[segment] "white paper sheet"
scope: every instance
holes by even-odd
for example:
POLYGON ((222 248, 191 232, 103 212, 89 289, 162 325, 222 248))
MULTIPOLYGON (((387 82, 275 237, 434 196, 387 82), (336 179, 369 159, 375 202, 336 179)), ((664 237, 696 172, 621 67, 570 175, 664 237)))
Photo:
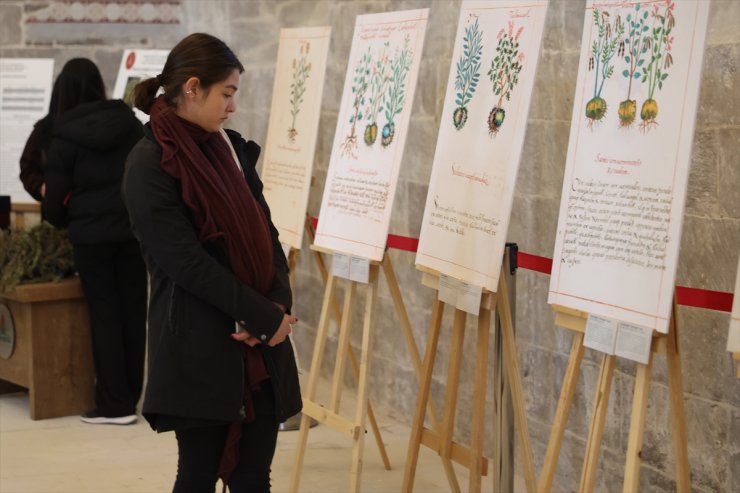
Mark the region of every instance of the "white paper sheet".
POLYGON ((136 115, 144 124, 150 119, 148 115, 133 107, 133 89, 140 82, 146 79, 154 77, 161 73, 170 50, 152 50, 126 49, 123 54, 114 88, 112 95, 113 99, 123 99, 129 106, 133 108, 136 115))

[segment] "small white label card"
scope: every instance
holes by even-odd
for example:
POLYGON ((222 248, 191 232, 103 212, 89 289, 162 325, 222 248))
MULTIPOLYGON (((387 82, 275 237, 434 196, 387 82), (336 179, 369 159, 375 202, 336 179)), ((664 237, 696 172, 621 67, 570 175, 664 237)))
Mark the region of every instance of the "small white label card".
POLYGON ((438 299, 459 309, 473 315, 478 316, 480 307, 482 292, 482 287, 463 282, 455 278, 440 273, 438 293, 438 299))
POLYGON ((356 256, 350 256, 349 277, 350 280, 367 284, 369 280, 369 259, 356 256))
POLYGON ((455 283, 455 279, 442 273, 439 277, 438 294, 438 299, 446 304, 454 306, 457 304, 457 287, 455 283))
POLYGON ((285 256, 286 260, 290 257, 289 256, 291 249, 291 245, 287 244, 288 243, 281 242, 282 249, 285 256))
POLYGON ((644 364, 648 363, 652 340, 653 328, 646 327, 624 322, 620 322, 617 330, 615 352, 616 355, 622 357, 644 364))
POLYGON ((332 275, 358 282, 365 283, 369 283, 369 259, 342 253, 334 252, 332 259, 332 275))
POLYGON ((350 257, 349 255, 337 252, 334 252, 332 258, 332 275, 348 279, 350 278, 350 257))
POLYGON ((617 332, 617 320, 590 314, 589 314, 586 327, 583 346, 608 354, 614 354, 615 343, 617 332))

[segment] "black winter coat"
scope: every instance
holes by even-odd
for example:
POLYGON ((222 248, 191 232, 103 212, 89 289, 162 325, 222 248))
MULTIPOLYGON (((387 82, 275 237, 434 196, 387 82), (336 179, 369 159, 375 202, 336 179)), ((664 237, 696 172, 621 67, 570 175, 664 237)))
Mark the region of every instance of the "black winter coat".
POLYGON ((120 189, 127 155, 143 134, 143 127, 130 108, 122 100, 107 100, 82 104, 66 112, 54 123, 44 176, 46 184, 46 193, 42 203, 43 218, 58 227, 68 226, 71 241, 76 244, 95 244, 133 240, 127 212, 121 198, 120 189))
MULTIPOLYGON (((123 197, 129 212, 135 236, 139 239, 151 278, 148 330, 148 379, 143 408, 144 415, 155 428, 157 415, 236 422, 242 413, 243 375, 242 344, 230 338, 237 321, 258 339, 269 340, 279 327, 284 315, 274 302, 280 303, 290 309, 292 302, 287 263, 262 192, 262 185, 255 168, 260 149, 254 142, 246 142, 237 132, 227 131, 243 169, 247 183, 267 216, 273 238, 275 275, 272 286, 265 296, 242 284, 232 272, 225 250, 212 243, 200 243, 190 212, 182 201, 179 181, 167 174, 161 166, 161 149, 147 125, 145 135, 128 156, 123 184, 123 197)), ((299 412, 302 406, 296 365, 290 339, 273 347, 259 345, 275 392, 277 420, 283 420, 299 412)))

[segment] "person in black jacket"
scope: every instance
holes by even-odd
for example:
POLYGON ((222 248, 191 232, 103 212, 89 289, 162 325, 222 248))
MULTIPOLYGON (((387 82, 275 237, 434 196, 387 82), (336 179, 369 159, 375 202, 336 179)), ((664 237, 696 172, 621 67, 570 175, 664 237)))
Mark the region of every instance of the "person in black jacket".
POLYGON ((135 87, 135 106, 151 115, 144 136, 128 156, 123 185, 124 200, 151 276, 148 376, 142 413, 156 432, 175 431, 178 445, 178 469, 173 492, 212 492, 219 477, 232 492, 270 492, 270 470, 280 422, 302 410, 295 358, 288 335, 297 319, 291 315, 292 296, 285 259, 255 167, 260 151, 259 145, 221 127, 235 107, 235 97, 243 67, 235 55, 221 40, 206 34, 191 34, 172 49, 161 74, 135 87), (154 97, 161 87, 163 95, 154 97))
POLYGON ((143 127, 128 106, 121 100, 106 100, 103 82, 98 67, 89 59, 77 58, 66 63, 55 83, 52 99, 55 103, 46 120, 50 135, 44 179, 46 190, 42 203, 42 217, 57 227, 67 227, 73 247, 75 264, 89 308, 96 379, 95 386, 96 408, 83 414, 81 420, 88 423, 131 424, 137 420, 136 407, 143 388, 146 330, 146 301, 147 285, 146 268, 132 231, 120 191, 126 156, 143 135, 143 127))

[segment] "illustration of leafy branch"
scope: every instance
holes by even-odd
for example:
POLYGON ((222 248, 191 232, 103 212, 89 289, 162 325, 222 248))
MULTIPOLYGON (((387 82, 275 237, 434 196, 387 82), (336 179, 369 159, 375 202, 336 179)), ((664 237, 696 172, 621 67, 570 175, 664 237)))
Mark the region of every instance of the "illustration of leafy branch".
POLYGON ((311 64, 307 62, 307 58, 310 47, 309 43, 301 44, 300 51, 300 59, 293 59, 292 65, 293 69, 293 81, 290 86, 291 104, 291 111, 292 121, 291 126, 288 130, 288 136, 291 142, 295 142, 295 138, 298 133, 295 127, 296 121, 296 117, 300 110, 300 106, 303 101, 306 88, 306 81, 309 76, 311 68, 311 64))
POLYGON ((523 67, 524 54, 519 52, 519 39, 523 31, 523 27, 519 28, 514 35, 514 22, 509 20, 508 31, 501 29, 497 36, 499 41, 496 50, 496 55, 493 60, 488 74, 493 86, 494 94, 499 96, 498 101, 490 113, 488 118, 489 134, 495 135, 505 120, 505 111, 503 107, 503 99, 510 100, 512 90, 517 84, 519 75, 523 67))
POLYGON ((629 67, 622 72, 623 76, 628 79, 628 87, 627 98, 620 103, 619 110, 620 126, 624 127, 629 126, 634 122, 636 114, 636 101, 630 99, 633 80, 639 79, 642 75, 640 71, 645 61, 644 55, 648 50, 648 44, 644 35, 650 29, 645 23, 649 13, 645 10, 640 12, 641 4, 637 3, 635 6, 634 19, 631 12, 626 16, 626 23, 629 27, 627 34, 620 46, 621 53, 629 67))
POLYGON ((616 53, 623 34, 624 29, 619 16, 616 16, 613 27, 609 24, 610 16, 609 12, 593 8, 593 19, 598 31, 597 40, 593 41, 591 56, 589 60, 589 70, 595 69, 594 86, 594 96, 586 105, 586 116, 589 120, 590 129, 594 122, 602 120, 606 113, 607 109, 606 101, 601 96, 605 81, 613 75, 614 66, 610 64, 611 60, 616 53), (601 75, 601 83, 598 82, 601 75))
POLYGON ((392 143, 395 132, 394 118, 403 111, 405 99, 405 90, 406 78, 411 66, 413 53, 410 47, 410 37, 406 35, 402 49, 398 51, 391 64, 391 77, 389 90, 386 95, 384 108, 384 112, 387 122, 384 126, 382 132, 381 144, 386 147, 392 143))
POLYGON ((355 130, 357 122, 363 118, 361 109, 365 102, 365 94, 367 90, 370 78, 370 69, 372 61, 372 56, 370 46, 359 60, 354 71, 353 82, 351 91, 354 96, 352 108, 354 112, 350 117, 349 121, 352 125, 350 134, 345 138, 344 142, 341 146, 341 154, 343 157, 347 156, 356 159, 357 140, 355 130))
POLYGON ((674 63, 671 51, 674 39, 671 34, 675 24, 674 10, 675 4, 672 0, 665 0, 665 9, 661 15, 660 10, 660 5, 655 5, 652 12, 653 22, 651 34, 645 41, 651 56, 648 66, 644 72, 641 82, 648 84, 648 98, 643 104, 641 109, 642 129, 646 130, 652 125, 657 124, 656 119, 658 112, 658 106, 654 98, 655 91, 662 89, 663 83, 668 76, 667 70, 674 63))
POLYGON ((453 123, 458 131, 466 124, 468 114, 467 105, 471 100, 479 80, 480 74, 482 47, 482 33, 479 29, 479 25, 477 16, 475 16, 475 22, 466 27, 463 42, 463 53, 457 63, 457 72, 455 82, 457 108, 453 111, 453 123))
POLYGON ((367 110, 367 119, 369 122, 364 131, 364 142, 369 146, 373 144, 376 140, 378 131, 377 123, 377 117, 392 75, 388 55, 389 41, 384 43, 383 48, 378 58, 373 65, 370 81, 370 94, 368 99, 369 107, 367 110))

